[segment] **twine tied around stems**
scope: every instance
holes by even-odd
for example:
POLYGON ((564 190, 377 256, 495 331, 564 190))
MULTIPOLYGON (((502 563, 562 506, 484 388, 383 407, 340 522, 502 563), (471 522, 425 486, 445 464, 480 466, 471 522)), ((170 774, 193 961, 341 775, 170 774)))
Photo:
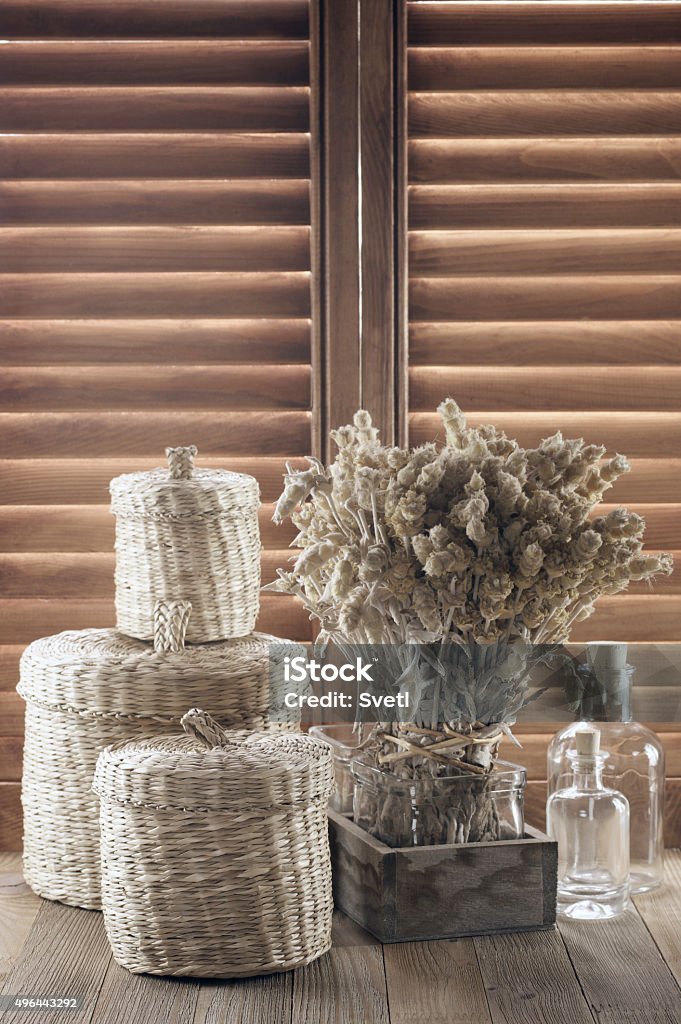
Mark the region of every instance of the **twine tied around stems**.
MULTIPOLYGON (((381 765, 394 763, 412 756, 426 757, 438 763, 457 767, 473 774, 487 775, 491 769, 484 768, 476 764, 464 761, 444 752, 452 748, 456 749, 473 745, 486 745, 492 747, 498 745, 504 734, 502 728, 485 735, 466 734, 460 733, 445 724, 443 728, 446 738, 428 745, 422 746, 403 736, 382 732, 378 734, 378 739, 395 744, 399 749, 391 753, 380 755, 378 760, 381 765)), ((417 734, 436 736, 441 734, 434 730, 402 725, 401 729, 417 734)))

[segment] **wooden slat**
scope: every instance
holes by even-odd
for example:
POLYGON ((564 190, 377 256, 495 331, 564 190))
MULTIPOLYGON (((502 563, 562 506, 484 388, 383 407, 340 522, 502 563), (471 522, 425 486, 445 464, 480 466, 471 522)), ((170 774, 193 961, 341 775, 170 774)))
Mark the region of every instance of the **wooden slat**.
POLYGON ((469 89, 568 88, 636 89, 643 88, 669 89, 681 86, 681 63, 679 49, 672 46, 544 46, 520 47, 491 45, 475 47, 459 46, 410 47, 408 58, 409 87, 416 91, 448 91, 461 88, 469 89))
MULTIPOLYGON (((651 229, 533 230, 516 230, 455 231, 451 230, 411 231, 409 237, 409 270, 415 276, 446 276, 461 273, 473 275, 606 273, 672 272, 681 266, 681 231, 672 229, 660 230, 651 229)), ((16 236, 17 232, 7 232, 8 241, 16 236)), ((20 246, 24 239, 20 234, 16 241, 20 246)), ((284 266, 271 269, 299 269, 284 266)))
POLYGON ((661 37, 666 43, 681 41, 681 23, 678 6, 673 2, 650 3, 634 1, 591 4, 545 1, 540 4, 527 0, 521 3, 484 5, 472 2, 408 3, 409 37, 411 45, 522 44, 584 44, 658 43, 661 37))
MULTIPOLYGON (((562 185, 513 183, 508 185, 486 184, 457 185, 453 184, 412 185, 409 190, 409 220, 411 229, 511 229, 526 228, 635 228, 672 227, 681 225, 681 185, 665 182, 632 184, 624 183, 591 184, 570 182, 562 185)), ((428 180, 429 169, 417 166, 411 169, 428 180)), ((450 170, 456 174, 456 163, 451 163, 450 170)), ((437 161, 433 172, 438 173, 437 161)))
POLYGON ((477 937, 473 941, 486 992, 491 1017, 494 1024, 534 1024, 539 1021, 543 1024, 564 1024, 568 1020, 573 1024, 592 1024, 592 1017, 558 930, 477 937))
POLYGON ((292 1024, 292 997, 293 971, 283 973, 244 979, 234 982, 216 982, 202 980, 195 1011, 191 1018, 192 1024, 215 1024, 219 1021, 238 1021, 244 1024, 258 1024, 259 1020, 270 1024, 292 1024))
POLYGON ((667 965, 674 975, 678 984, 681 986, 681 937, 678 927, 678 921, 681 914, 681 850, 668 850, 665 855, 665 882, 664 886, 652 892, 635 898, 635 906, 655 941, 667 965))
MULTIPOLYGON (((51 552, 109 552, 113 550, 114 538, 114 520, 108 505, 71 505, 52 506, 0 506, 0 550, 10 553, 51 552)), ((264 546, 271 549, 283 550, 295 536, 296 531, 290 522, 277 526, 271 522, 273 505, 261 506, 259 514, 261 540, 264 546)), ((108 500, 108 487, 99 498, 108 500)))
MULTIPOLYGON (((310 270, 309 227, 198 227, 194 226, 172 227, 99 227, 25 227, 0 229, 0 272, 73 272, 244 271, 253 272, 310 270)), ((665 249, 665 243, 661 241, 656 251, 665 249)))
POLYGON ((631 642, 681 641, 681 596, 621 596, 600 599, 594 615, 586 621, 575 624, 571 632, 571 641, 601 640, 631 642))
POLYGON ((416 183, 440 183, 591 182, 628 182, 678 181, 681 174, 681 139, 652 137, 610 139, 608 125, 602 125, 602 138, 522 139, 500 138, 496 139, 414 140, 409 143, 409 180, 416 183))
POLYGON ((0 848, 4 851, 21 851, 23 843, 23 827, 22 810, 20 800, 20 784, 15 782, 0 782, 0 848))
POLYGON ((0 739, 0 781, 21 781, 23 756, 23 742, 21 736, 2 736, 0 739))
MULTIPOLYGON (((75 598, 113 599, 115 561, 113 553, 30 553, 0 554, 0 591, 4 598, 52 598, 56 597, 75 598)), ((277 568, 285 566, 292 552, 285 550, 264 551, 261 560, 262 584, 268 583, 275 578, 277 568)))
MULTIPOLYGON (((410 408, 415 412, 433 409, 449 394, 454 395, 463 409, 479 406, 492 411, 549 410, 664 410, 675 411, 681 408, 681 366, 619 366, 615 372, 611 366, 575 366, 571 363, 562 367, 498 367, 439 366, 413 367, 410 371, 410 408)), ((8 388, 13 385, 11 373, 8 388)))
POLYGON ((143 456, 164 450, 165 446, 189 438, 207 455, 254 455, 306 455, 310 450, 310 414, 303 412, 270 413, 266 417, 256 413, 168 412, 163 413, 121 412, 62 414, 58 413, 0 414, 0 437, 7 451, 18 457, 38 458, 64 455, 102 457, 143 456))
POLYGON ((5 366, 105 365, 121 363, 187 365, 223 364, 244 362, 263 363, 304 364, 310 363, 310 322, 306 319, 184 319, 102 320, 35 320, 29 319, 0 321, 0 342, 5 353, 5 366))
POLYGON ((6 0, 3 4, 3 33, 5 38, 142 38, 195 36, 214 37, 289 39, 308 38, 308 3, 304 0, 193 0, 165 0, 161 3, 145 4, 135 0, 6 0))
MULTIPOLYGON (((9 737, 24 736, 24 702, 15 691, 13 686, 12 690, 0 692, 0 735, 9 737)), ((14 684, 19 680, 17 674, 14 684)))
POLYGON ((362 946, 355 948, 332 948, 327 955, 296 971, 293 976, 293 1010, 292 1021, 326 1021, 341 1024, 389 1024, 388 1002, 382 952, 380 947, 362 946))
POLYGON ((35 409, 61 411, 95 411, 104 408, 112 412, 123 410, 230 410, 294 410, 310 408, 310 369, 306 366, 252 364, 220 366, 185 366, 180 373, 175 366, 151 366, 142 373, 136 364, 103 367, 91 366, 8 368, 4 370, 0 410, 7 412, 31 412, 35 409))
POLYGON ((86 317, 192 317, 229 316, 243 318, 257 315, 281 317, 308 317, 310 313, 310 282, 308 273, 253 273, 233 274, 205 273, 87 274, 87 282, 82 274, 0 274, 0 316, 9 318, 22 316, 51 318, 86 317))
MULTIPOLYGON (((16 645, 29 643, 38 638, 69 629, 113 627, 115 617, 112 601, 100 600, 39 599, 0 600, 0 644, 16 645)), ((311 639, 311 625, 308 614, 296 600, 288 596, 262 595, 260 615, 257 622, 257 629, 278 636, 307 641, 311 639)), ((11 694, 0 694, 0 701, 11 694)), ((16 735, 16 728, 10 734, 16 735)))
POLYGON ((124 968, 111 960, 98 997, 94 1020, 98 1024, 118 1024, 122 1020, 143 1020, 148 1024, 161 1024, 165 1021, 195 1021, 194 1013, 200 990, 200 983, 196 980, 185 978, 174 979, 170 985, 165 978, 143 975, 133 975, 124 968))
MULTIPOLYGON (((319 156, 323 176, 320 180, 320 206, 324 219, 322 263, 324 277, 323 354, 325 369, 324 399, 325 405, 324 419, 327 431, 348 422, 361 403, 362 386, 361 303, 362 252, 360 232, 362 196, 358 170, 360 165, 362 134, 360 122, 360 27, 361 9, 359 4, 323 3, 321 29, 323 38, 334 40, 334 45, 326 46, 320 78, 323 101, 322 113, 326 127, 321 139, 319 156)), ((327 434, 323 441, 323 454, 330 457, 332 446, 327 434)))
POLYGON ((108 41, 15 41, 0 48, 0 80, 6 85, 67 85, 80 86, 91 84, 102 86, 133 85, 207 85, 256 86, 273 85, 305 86, 309 77, 307 41, 296 42, 252 40, 231 41, 203 39, 181 40, 137 40, 131 43, 108 41))
MULTIPOLYGON (((608 449, 625 453, 632 458, 656 459, 681 450, 681 413, 638 413, 635 418, 625 413, 600 412, 588 413, 565 412, 545 413, 477 413, 471 411, 467 418, 472 425, 491 422, 526 447, 536 445, 541 439, 561 430, 566 437, 584 437, 589 443, 604 444, 608 449)), ((420 444, 443 437, 441 422, 435 414, 415 413, 410 416, 410 444, 420 444)))
POLYGON ((521 276, 487 277, 427 278, 411 279, 410 288, 411 317, 416 320, 489 320, 564 319, 568 309, 572 316, 596 319, 612 316, 635 319, 649 319, 657 315, 662 319, 681 318, 681 276, 665 275, 621 275, 606 276, 548 275, 535 278, 521 276))
POLYGON ((605 922, 566 920, 561 922, 560 931, 581 986, 599 1024, 620 1024, 624 1021, 635 1021, 641 1024, 656 1024, 663 1021, 673 1021, 681 1011, 681 992, 644 923, 634 909, 630 908, 620 918, 605 922))
POLYGON ((197 131, 280 131, 305 132, 309 124, 309 90, 302 87, 272 88, 188 87, 106 87, 30 88, 12 87, 0 90, 0 130, 4 132, 63 131, 98 131, 104 127, 113 132, 190 130, 197 131))
MULTIPOLYGON (((243 181, 180 180, 144 181, 36 181, 28 180, 0 182, 0 213, 3 225, 86 225, 90 224, 141 225, 187 224, 308 225, 310 220, 308 181, 302 180, 264 180, 254 179, 243 181)), ((199 174, 202 169, 198 164, 193 170, 199 174)), ((280 162, 276 157, 274 164, 275 171, 280 162)), ((120 171, 119 163, 110 170, 120 171)), ((169 147, 172 152, 174 144, 171 140, 169 147)), ((184 169, 191 171, 188 162, 184 169)))
POLYGON ((368 409, 385 445, 394 444, 396 398, 395 391, 395 290, 392 284, 395 278, 396 203, 402 200, 401 188, 396 179, 394 135, 396 120, 402 113, 395 95, 394 67, 401 59, 394 24, 395 5, 392 0, 365 0, 360 4, 359 117, 361 179, 361 250, 360 255, 361 289, 360 318, 361 322, 360 371, 362 407, 368 409))
POLYGON ((108 179, 112 177, 140 179, 159 178, 306 178, 309 173, 309 143, 306 135, 198 133, 171 134, 109 133, 64 134, 44 132, 39 135, 14 135, 0 138, 0 176, 9 179, 108 179))
POLYGON ((639 320, 635 321, 611 320, 596 321, 553 320, 549 321, 493 322, 410 322, 410 366, 417 367, 425 365, 488 366, 518 366, 538 368, 563 365, 638 365, 644 360, 649 365, 657 364, 668 365, 681 364, 681 320, 639 320))
POLYGON ((645 501, 663 503, 681 501, 681 460, 670 458, 663 458, 655 460, 637 459, 630 460, 630 472, 621 477, 607 493, 608 500, 620 503, 638 501, 645 501))
MULTIPOLYGON (((105 505, 109 499, 109 481, 122 473, 145 471, 155 468, 164 462, 163 455, 149 458, 117 459, 0 459, 0 505, 105 505)), ((283 488, 284 458, 259 457, 239 458, 208 458, 200 451, 197 464, 205 468, 220 468, 255 476, 259 482, 261 500, 269 504, 277 500, 283 488)), ((272 510, 272 505, 262 510, 263 522, 267 522, 272 510)), ((307 465, 306 461, 292 459, 293 464, 303 467, 307 465)), ((287 527, 283 525, 281 535, 287 535, 287 527)))
MULTIPOLYGON (((606 135, 675 135, 681 131, 681 92, 621 91, 528 91, 498 92, 410 93, 408 115, 409 133, 414 138, 503 137, 606 135)), ((12 126, 12 114, 0 118, 0 125, 6 121, 12 126)))
MULTIPOLYGON (((0 646, 0 693, 11 692, 15 690, 19 677, 19 660, 24 648, 23 644, 19 646, 13 645, 0 646)), ((18 734, 23 733, 23 719, 19 724, 18 734)))
POLYGON ((41 902, 40 898, 30 890, 23 877, 21 856, 17 853, 0 853, 0 992, 8 974, 16 962, 29 933, 38 912, 41 902))
POLYGON ((383 950, 390 1011, 390 1024, 413 1024, 420 1020, 427 1020, 431 1024, 488 1024, 491 1020, 483 983, 472 939, 461 939, 454 942, 424 942, 396 943, 384 946, 383 950))
MULTIPOLYGON (((84 1002, 81 1009, 67 1011, 72 1024, 91 1024, 101 986, 111 959, 111 950, 107 940, 101 914, 62 905, 44 900, 41 905, 21 956, 6 983, 5 991, 13 993, 67 993, 80 996, 84 1002)), ((5 1011, 3 1024, 21 1024, 26 1011, 17 1009, 5 1011)), ((44 1024, 57 1024, 64 1012, 56 1009, 39 1011, 44 1024)))

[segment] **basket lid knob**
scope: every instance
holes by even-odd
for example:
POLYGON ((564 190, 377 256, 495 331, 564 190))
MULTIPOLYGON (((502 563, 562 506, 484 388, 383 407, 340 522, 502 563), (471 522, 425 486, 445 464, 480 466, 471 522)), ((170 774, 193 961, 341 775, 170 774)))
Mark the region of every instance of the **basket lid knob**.
POLYGON ((234 740, 228 737, 226 732, 211 715, 198 708, 191 708, 181 719, 181 724, 187 735, 193 738, 206 748, 211 749, 218 747, 228 747, 234 745, 234 740))
POLYGON ((194 465, 194 459, 198 451, 196 446, 190 445, 191 446, 168 447, 165 449, 168 462, 170 477, 177 480, 188 480, 192 478, 194 465))
POLYGON ((192 605, 190 601, 174 600, 160 600, 155 603, 153 614, 153 631, 154 649, 158 654, 167 652, 178 653, 184 649, 186 636, 192 605))

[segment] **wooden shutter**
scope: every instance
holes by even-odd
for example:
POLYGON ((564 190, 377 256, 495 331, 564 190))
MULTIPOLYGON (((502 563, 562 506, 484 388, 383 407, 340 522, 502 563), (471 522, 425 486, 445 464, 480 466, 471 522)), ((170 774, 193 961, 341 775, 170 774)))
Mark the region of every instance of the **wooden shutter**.
MULTIPOLYGON (((14 692, 19 654, 27 641, 62 629, 113 624, 113 521, 108 509, 108 479, 120 472, 162 463, 165 444, 197 443, 202 463, 255 473, 261 483, 264 578, 286 559, 291 530, 270 524, 272 504, 279 493, 284 460, 312 451, 311 373, 310 12, 304 0, 23 0, 0 3, 0 102, 0 360, 3 364, 0 432, 0 780, 19 779, 22 706, 14 692)), ((310 637, 307 617, 286 598, 264 597, 259 627, 300 639, 310 637)), ((0 782, 0 826, 18 834, 18 785, 0 782)))
POLYGON ((411 441, 420 443, 438 434, 435 406, 446 394, 454 396, 475 422, 490 419, 528 445, 558 429, 630 455, 633 468, 608 495, 609 502, 625 502, 648 519, 648 547, 677 551, 677 571, 654 588, 635 584, 628 595, 603 600, 597 614, 575 630, 575 639, 681 641, 681 7, 676 3, 408 2, 408 73, 409 380, 411 441))

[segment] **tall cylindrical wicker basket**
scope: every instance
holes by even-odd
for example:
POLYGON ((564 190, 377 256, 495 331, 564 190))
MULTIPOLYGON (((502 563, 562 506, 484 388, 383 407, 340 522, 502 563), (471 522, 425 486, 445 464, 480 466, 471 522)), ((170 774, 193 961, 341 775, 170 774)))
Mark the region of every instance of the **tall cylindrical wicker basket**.
POLYGON ((259 608, 260 568, 260 543, 258 522, 259 488, 254 477, 217 469, 194 469, 195 447, 167 448, 168 468, 122 475, 110 481, 111 508, 116 517, 116 606, 117 628, 132 637, 152 639, 154 606, 158 600, 190 600, 193 612, 187 634, 187 642, 202 643, 248 635, 254 628, 259 608))
POLYGON ((102 889, 105 926, 116 960, 131 971, 168 975, 239 977, 287 970, 309 963, 330 948, 332 901, 326 806, 333 783, 332 755, 327 745, 307 736, 224 733, 210 717, 195 709, 182 720, 188 736, 145 739, 107 748, 98 760, 94 787, 101 799, 102 889))
POLYGON ((179 604, 157 609, 157 648, 109 629, 66 632, 33 642, 22 655, 19 692, 26 702, 26 731, 22 796, 24 815, 24 860, 26 880, 39 895, 77 906, 96 909, 101 906, 98 804, 91 787, 97 756, 107 744, 154 734, 174 734, 187 707, 200 702, 212 708, 222 724, 245 729, 296 729, 295 713, 282 706, 278 670, 285 654, 293 652, 289 642, 262 634, 183 650, 181 644, 188 608, 179 604))

